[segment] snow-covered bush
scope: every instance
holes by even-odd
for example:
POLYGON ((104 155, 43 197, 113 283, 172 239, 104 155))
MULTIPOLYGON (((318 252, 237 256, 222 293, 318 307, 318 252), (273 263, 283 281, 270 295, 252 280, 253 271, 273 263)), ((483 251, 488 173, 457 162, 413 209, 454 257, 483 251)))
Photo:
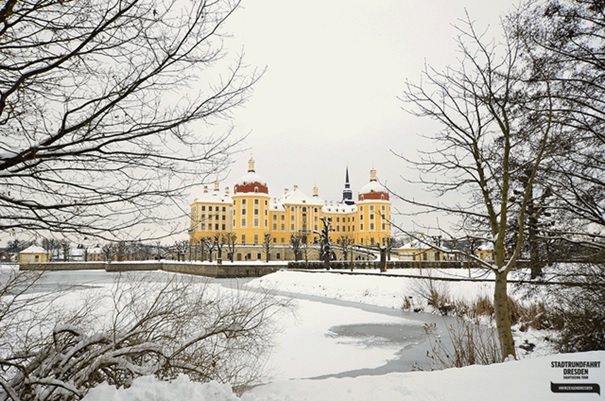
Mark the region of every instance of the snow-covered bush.
MULTIPOLYGON (((82 398, 89 389, 103 382, 120 387, 128 387, 135 378, 150 374, 167 381, 185 373, 193 380, 203 382, 214 381, 236 385, 245 385, 257 379, 261 373, 262 355, 270 344, 272 326, 269 317, 288 303, 267 293, 246 293, 225 289, 194 277, 160 274, 156 274, 146 279, 121 277, 111 290, 94 296, 95 306, 78 307, 71 316, 48 314, 49 308, 24 308, 28 301, 24 299, 20 313, 23 323, 3 331, 7 338, 14 338, 19 346, 3 347, 0 362, 0 398, 12 400, 74 400, 82 398), (52 324, 52 330, 34 329, 39 326, 49 328, 52 324)), ((54 304, 61 305, 61 297, 52 300, 54 304)), ((4 320, 0 320, 0 330, 3 330, 4 320)))
POLYGON ((605 350, 605 263, 599 264, 576 264, 561 271, 553 280, 566 284, 559 286, 549 286, 548 297, 548 303, 552 320, 559 329, 560 335, 556 340, 560 352, 576 352, 598 350, 605 350))

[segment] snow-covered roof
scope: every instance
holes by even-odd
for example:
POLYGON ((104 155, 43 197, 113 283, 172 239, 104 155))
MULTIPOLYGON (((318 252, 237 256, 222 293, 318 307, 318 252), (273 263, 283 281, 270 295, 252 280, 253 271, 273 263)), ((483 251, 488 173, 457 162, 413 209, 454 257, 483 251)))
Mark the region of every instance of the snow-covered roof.
POLYGON ((345 214, 350 213, 354 213, 357 211, 357 207, 355 204, 351 205, 347 205, 346 203, 340 202, 326 202, 321 209, 325 213, 340 213, 345 214))
POLYGON ((283 204, 276 198, 272 198, 270 203, 269 206, 269 210, 274 211, 285 211, 285 208, 283 204))
POLYGON ((315 196, 311 197, 304 193, 304 192, 300 190, 295 185, 292 191, 286 190, 286 193, 282 197, 278 198, 272 198, 269 208, 272 211, 285 211, 287 206, 291 205, 316 207, 320 207, 323 205, 323 201, 319 197, 315 196))
POLYGON ((83 257, 85 253, 85 249, 83 248, 75 247, 77 248, 72 248, 70 251, 70 256, 73 257, 83 257))
POLYGON ((253 171, 248 171, 248 172, 238 179, 235 185, 247 185, 253 183, 258 183, 262 185, 267 186, 267 181, 261 176, 255 172, 253 171))
POLYGON ((215 188, 213 190, 209 191, 206 185, 202 194, 195 199, 195 202, 212 203, 217 203, 232 204, 233 202, 232 198, 230 197, 228 193, 222 192, 215 184, 215 188))
POLYGON ((487 243, 482 243, 482 244, 478 246, 477 250, 484 251, 491 251, 495 248, 493 248, 493 243, 489 243, 489 242, 487 243))
POLYGON ((48 253, 45 249, 39 246, 37 246, 33 245, 21 251, 20 254, 40 254, 40 253, 44 254, 48 253))
POLYGON ((421 242, 417 241, 413 241, 408 243, 407 243, 396 249, 397 250, 427 250, 431 248, 430 246, 421 242))
POLYGON ((358 192, 358 197, 359 201, 365 201, 369 200, 376 201, 389 201, 389 192, 383 185, 378 182, 376 171, 374 168, 370 172, 370 181, 361 188, 358 192))
POLYGON ((295 186, 293 190, 288 192, 279 198, 279 202, 285 205, 307 205, 322 206, 323 202, 319 198, 315 197, 311 197, 306 194, 300 190, 295 186))
POLYGON ((366 184, 359 190, 359 194, 366 194, 376 192, 381 192, 388 193, 388 190, 382 185, 379 182, 375 181, 371 181, 366 184))
POLYGON ((87 252, 89 253, 87 254, 102 254, 102 247, 98 246, 94 246, 96 247, 89 248, 87 252))

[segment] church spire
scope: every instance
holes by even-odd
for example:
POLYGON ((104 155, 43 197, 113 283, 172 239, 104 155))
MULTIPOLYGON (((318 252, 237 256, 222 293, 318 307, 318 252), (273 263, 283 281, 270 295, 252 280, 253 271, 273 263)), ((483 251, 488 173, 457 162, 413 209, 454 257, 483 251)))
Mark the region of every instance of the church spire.
POLYGON ((350 187, 349 174, 348 167, 347 165, 346 172, 345 183, 345 187, 343 191, 343 202, 348 205, 350 205, 354 204, 352 191, 350 187))

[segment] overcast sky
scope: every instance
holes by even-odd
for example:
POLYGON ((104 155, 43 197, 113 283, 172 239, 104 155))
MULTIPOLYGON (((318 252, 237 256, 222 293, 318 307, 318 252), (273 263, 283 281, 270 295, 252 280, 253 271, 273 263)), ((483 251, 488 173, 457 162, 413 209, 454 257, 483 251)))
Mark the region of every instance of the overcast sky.
POLYGON ((465 16, 465 8, 481 29, 490 26, 490 35, 498 35, 499 17, 517 1, 453 0, 328 0, 291 1, 287 0, 244 0, 243 5, 227 26, 234 38, 227 43, 236 52, 243 50, 247 64, 268 69, 245 107, 237 111, 233 122, 238 133, 250 133, 245 145, 251 149, 236 158, 229 176, 225 181, 230 187, 247 170, 247 162, 251 151, 256 161, 256 171, 267 180, 271 196, 280 196, 286 187, 297 186, 311 196, 313 186, 317 185, 323 200, 340 200, 344 183, 345 169, 349 167, 351 183, 354 193, 369 180, 369 169, 375 166, 379 178, 393 190, 402 193, 410 192, 400 176, 414 176, 415 172, 406 170, 402 161, 392 154, 391 150, 412 155, 417 148, 431 145, 422 142, 417 134, 430 132, 430 123, 405 114, 397 97, 401 94, 406 79, 418 82, 425 62, 439 69, 456 61, 455 30, 452 25, 465 16))

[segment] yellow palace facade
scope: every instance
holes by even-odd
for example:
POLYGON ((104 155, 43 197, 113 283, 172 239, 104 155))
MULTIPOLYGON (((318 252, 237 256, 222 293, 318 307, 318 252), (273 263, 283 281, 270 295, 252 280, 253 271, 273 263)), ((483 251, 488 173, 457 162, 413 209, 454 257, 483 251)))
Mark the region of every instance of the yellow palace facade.
POLYGON ((384 244, 386 238, 392 237, 390 224, 391 204, 388 191, 378 182, 375 169, 371 169, 369 182, 359 190, 357 201, 353 201, 352 191, 349 186, 348 170, 342 201, 325 201, 319 198, 318 189, 314 188, 311 196, 304 193, 296 186, 286 191, 279 197, 271 197, 267 183, 255 170, 255 161, 250 159, 247 173, 240 178, 235 185, 231 194, 228 187, 221 191, 219 183, 215 181, 213 190, 204 187, 204 193, 190 204, 190 242, 196 243, 207 237, 213 238, 219 235, 231 235, 238 245, 260 245, 268 240, 273 245, 288 246, 293 237, 300 236, 310 243, 319 241, 319 233, 323 228, 322 219, 330 222, 330 241, 336 244, 345 240, 350 244, 372 246, 384 244))

